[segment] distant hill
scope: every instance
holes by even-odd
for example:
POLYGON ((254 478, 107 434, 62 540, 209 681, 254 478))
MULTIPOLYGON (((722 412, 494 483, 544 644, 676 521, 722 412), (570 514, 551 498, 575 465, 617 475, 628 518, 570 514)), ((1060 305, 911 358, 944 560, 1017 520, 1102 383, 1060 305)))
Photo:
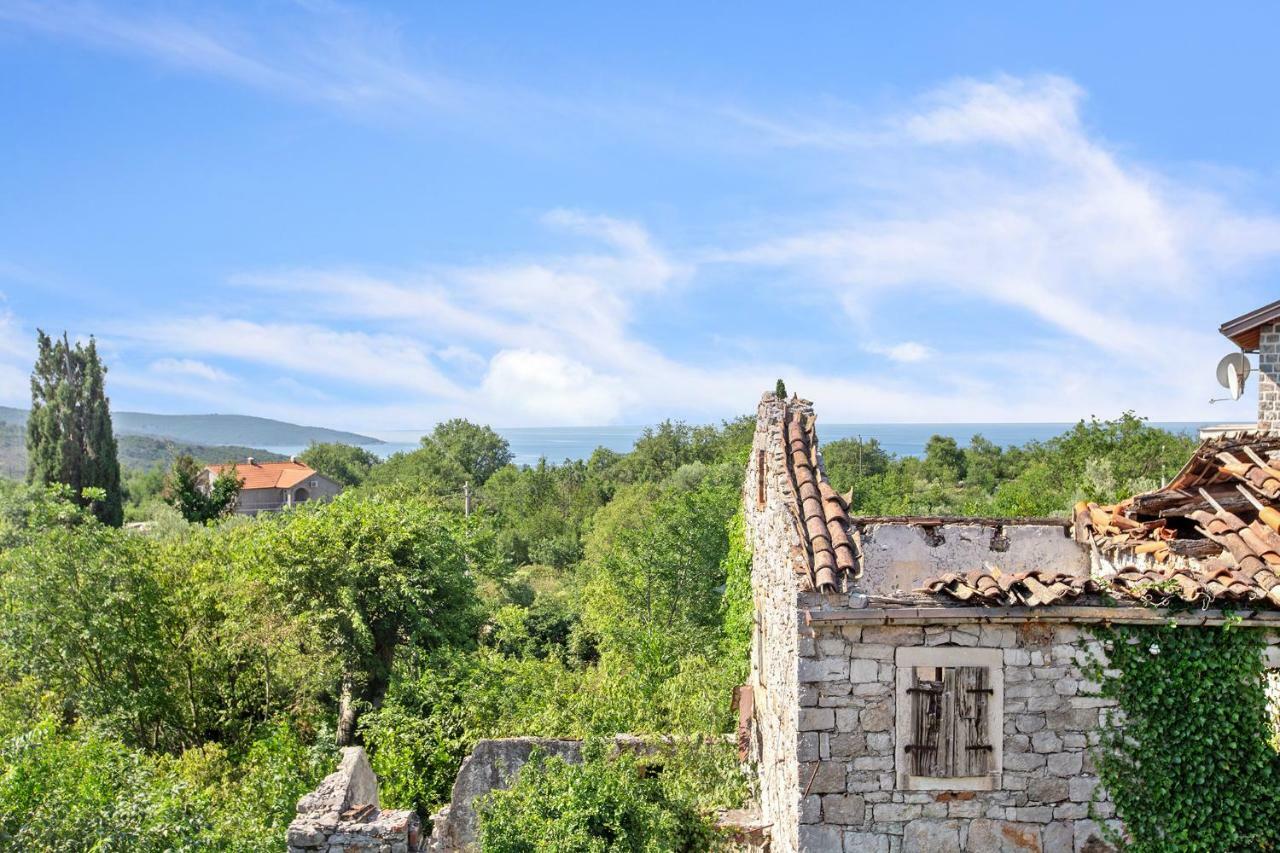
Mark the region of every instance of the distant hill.
MULTIPOLYGON (((263 449, 236 445, 207 445, 176 441, 168 438, 139 435, 117 435, 119 462, 123 468, 148 470, 157 466, 166 467, 179 453, 188 453, 201 462, 217 464, 232 461, 242 461, 251 456, 261 461, 281 461, 287 457, 263 449)), ((25 445, 25 430, 17 424, 0 420, 0 478, 21 479, 25 477, 27 465, 25 445)))
MULTIPOLYGON (((305 446, 313 442, 333 442, 358 445, 373 445, 384 443, 373 437, 320 427, 303 426, 270 419, 250 416, 213 414, 203 415, 166 415, 122 411, 111 413, 116 436, 136 435, 170 439, 176 442, 199 445, 252 447, 273 446, 305 446)), ((26 423, 27 410, 0 406, 0 422, 20 426, 26 423)))

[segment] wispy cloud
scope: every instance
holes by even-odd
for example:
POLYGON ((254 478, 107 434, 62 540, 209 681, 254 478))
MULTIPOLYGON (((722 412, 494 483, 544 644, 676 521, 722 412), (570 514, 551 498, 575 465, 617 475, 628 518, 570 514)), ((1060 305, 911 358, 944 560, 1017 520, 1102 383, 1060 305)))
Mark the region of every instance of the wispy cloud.
POLYGON ((248 28, 226 13, 179 16, 168 7, 132 6, 123 10, 86 2, 34 2, 30 0, 0 0, 0 22, 52 37, 150 60, 176 69, 218 77, 272 93, 351 108, 439 106, 453 102, 460 94, 458 85, 442 75, 417 67, 404 56, 395 23, 336 3, 318 2, 297 3, 282 9, 279 21, 262 15, 248 28))
POLYGON ((703 245, 669 245, 644 222, 563 208, 544 214, 548 248, 453 265, 375 272, 365 267, 254 269, 233 277, 232 286, 253 292, 254 315, 235 309, 121 324, 111 330, 113 343, 140 363, 162 363, 194 387, 238 386, 220 398, 284 417, 306 410, 306 394, 252 396, 243 377, 262 377, 274 387, 323 391, 344 404, 324 417, 338 425, 361 428, 421 425, 456 413, 500 424, 572 424, 722 416, 747 409, 777 377, 816 401, 827 420, 1051 420, 1134 409, 1159 417, 1197 417, 1212 389, 1211 366, 1222 347, 1203 311, 1225 282, 1241 281, 1280 257, 1280 216, 1243 209, 1227 195, 1118 154, 1083 121, 1084 93, 1074 82, 1054 76, 953 81, 898 109, 868 117, 837 110, 806 119, 736 117, 769 146, 797 151, 834 178, 829 202, 786 215, 714 223, 703 245), (996 313, 1002 321, 995 334, 968 334, 959 318, 922 330, 919 316, 936 301, 977 316, 996 313), (679 339, 662 329, 679 321, 679 305, 693 305, 704 327, 679 339), (716 342, 729 339, 749 341, 727 353, 716 342))

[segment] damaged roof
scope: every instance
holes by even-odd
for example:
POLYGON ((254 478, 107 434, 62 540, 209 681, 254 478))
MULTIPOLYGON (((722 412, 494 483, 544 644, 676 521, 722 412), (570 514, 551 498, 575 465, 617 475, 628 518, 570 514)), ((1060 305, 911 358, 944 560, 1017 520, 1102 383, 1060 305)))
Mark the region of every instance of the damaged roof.
POLYGON ((992 566, 964 574, 952 573, 928 580, 919 591, 973 604, 1044 606, 1091 596, 1148 603, 1161 606, 1177 602, 1202 605, 1231 603, 1280 609, 1280 434, 1240 431, 1205 440, 1170 484, 1111 505, 1081 502, 1074 508, 1074 538, 1094 556, 1091 578, 1044 571, 1007 574, 992 566))
MULTIPOLYGON (((811 587, 821 592, 833 592, 841 588, 843 578, 857 575, 858 553, 850 532, 849 504, 846 498, 838 494, 830 484, 819 462, 817 437, 812 414, 787 405, 784 409, 782 437, 787 470, 796 498, 795 510, 803 540, 807 547, 811 587)), ((802 402, 793 396, 792 403, 802 402)))

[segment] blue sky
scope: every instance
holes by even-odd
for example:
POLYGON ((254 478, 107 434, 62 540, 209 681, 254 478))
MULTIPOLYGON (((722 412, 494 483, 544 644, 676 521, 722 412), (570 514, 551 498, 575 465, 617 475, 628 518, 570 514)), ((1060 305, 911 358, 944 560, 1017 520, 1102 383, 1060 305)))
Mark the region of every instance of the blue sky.
POLYGON ((594 4, 82 3, 0 2, 0 404, 25 404, 35 328, 96 336, 108 359, 114 407, 166 412, 240 412, 364 430, 419 428, 457 414, 505 426, 705 421, 747 412, 780 375, 829 421, 1048 421, 1134 410, 1158 420, 1249 419, 1253 402, 1210 405, 1221 321, 1279 297, 1280 207, 1277 12, 1272 6, 1221 4, 1210 12, 1164 4, 852 4, 723 4, 651 3, 625 10, 594 4))

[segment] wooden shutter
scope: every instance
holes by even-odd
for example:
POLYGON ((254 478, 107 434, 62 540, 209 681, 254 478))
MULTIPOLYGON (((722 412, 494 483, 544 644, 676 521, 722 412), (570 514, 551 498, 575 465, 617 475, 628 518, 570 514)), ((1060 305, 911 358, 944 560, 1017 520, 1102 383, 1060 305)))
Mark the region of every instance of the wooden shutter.
POLYGON ((987 667, 927 668, 914 667, 912 671, 912 684, 908 691, 911 703, 912 723, 912 742, 906 746, 912 775, 937 778, 981 776, 990 772, 992 748, 989 742, 988 716, 991 692, 987 667))
POLYGON ((912 667, 912 684, 908 691, 912 706, 912 742, 906 746, 912 775, 934 777, 939 775, 939 743, 943 690, 942 669, 935 669, 936 678, 921 678, 922 667, 912 667))
POLYGON ((990 769, 992 749, 989 739, 988 713, 992 692, 989 686, 988 671, 986 667, 963 667, 955 669, 954 724, 952 776, 979 776, 987 774, 990 769))

